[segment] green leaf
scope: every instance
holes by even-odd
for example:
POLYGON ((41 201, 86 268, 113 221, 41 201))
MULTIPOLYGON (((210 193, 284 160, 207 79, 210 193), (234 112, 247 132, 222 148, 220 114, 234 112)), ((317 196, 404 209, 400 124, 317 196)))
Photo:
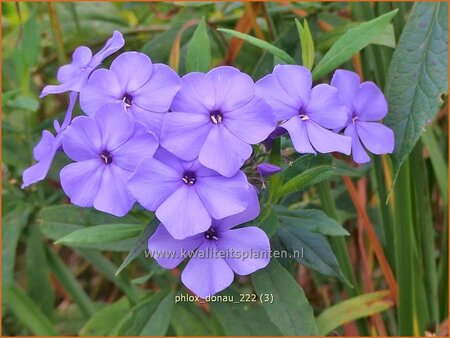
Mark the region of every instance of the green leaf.
POLYGON ((39 309, 29 296, 18 286, 15 284, 10 285, 4 294, 4 300, 7 306, 22 324, 30 330, 33 334, 40 336, 57 336, 58 334, 50 320, 39 309))
POLYGON ((20 46, 21 51, 23 54, 26 65, 30 68, 34 66, 37 62, 40 51, 40 45, 41 41, 40 34, 40 26, 37 21, 36 11, 33 11, 24 26, 23 33, 23 37, 20 46))
POLYGON ((317 318, 316 321, 320 336, 325 336, 330 334, 335 329, 344 324, 355 320, 361 318, 367 317, 384 311, 390 308, 393 304, 392 300, 386 298, 391 293, 388 291, 380 291, 366 294, 345 300, 324 310, 317 318))
POLYGON ((214 336, 218 335, 213 324, 213 320, 210 315, 205 312, 195 303, 186 302, 182 304, 176 304, 173 309, 172 313, 171 324, 177 336, 214 336))
POLYGON ((279 222, 283 224, 288 224, 301 227, 306 229, 309 231, 331 236, 344 236, 349 234, 337 221, 327 216, 323 211, 315 209, 309 209, 293 210, 280 206, 275 206, 274 208, 279 222))
POLYGON ((164 291, 160 291, 133 307, 123 319, 120 324, 115 335, 122 336, 162 336, 166 334, 170 321, 171 313, 174 303, 174 293, 172 292, 168 293, 164 291))
POLYGON ((185 64, 186 64, 186 72, 192 72, 196 71, 201 72, 205 72, 209 71, 211 62, 211 48, 207 30, 206 21, 204 17, 203 17, 196 29, 188 45, 185 64))
POLYGON ((147 248, 147 243, 149 238, 153 233, 156 229, 160 222, 155 216, 149 223, 142 231, 138 238, 136 240, 133 246, 130 250, 127 256, 122 263, 115 273, 116 276, 126 267, 137 257, 147 248))
POLYGON ((98 244, 108 243, 120 241, 126 239, 133 239, 137 238, 143 229, 145 225, 135 224, 104 224, 80 229, 73 232, 56 241, 55 244, 61 244, 78 247, 94 247, 98 244))
POLYGON ((263 303, 263 307, 269 318, 278 328, 283 335, 292 336, 308 336, 317 335, 317 329, 312 308, 307 299, 302 289, 287 271, 280 265, 276 259, 272 259, 269 265, 264 269, 258 271, 252 275, 252 279, 254 287, 260 299, 265 299, 268 301, 263 303))
POLYGON ((314 63, 315 53, 314 48, 314 44, 308 24, 305 18, 303 27, 300 22, 296 18, 295 21, 298 31, 300 39, 302 55, 302 60, 303 66, 309 69, 312 69, 314 63))
POLYGON ((26 226, 30 216, 31 208, 25 205, 18 205, 16 209, 6 214, 2 219, 2 289, 6 288, 14 282, 14 268, 16 256, 16 248, 23 230, 26 226))
POLYGON ((332 71, 342 64, 350 59, 356 53, 365 47, 377 36, 382 33, 385 28, 397 12, 399 10, 394 10, 374 19, 361 24, 356 27, 350 29, 340 37, 337 41, 324 56, 317 65, 313 71, 313 78, 318 79, 332 71))
POLYGON ((8 106, 15 108, 27 110, 33 112, 37 111, 39 107, 39 101, 35 98, 27 96, 24 96, 20 95, 15 98, 12 102, 9 102, 8 106))
POLYGON ((108 304, 104 307, 93 314, 91 317, 85 324, 78 334, 81 336, 109 336, 113 328, 113 324, 119 322, 128 314, 130 310, 130 306, 129 302, 126 297, 124 297, 112 304, 108 304))
POLYGON ((338 262, 328 242, 324 236, 316 232, 312 232, 301 226, 299 222, 295 221, 291 223, 292 219, 288 218, 282 220, 287 223, 279 223, 276 234, 283 246, 290 255, 300 263, 324 275, 329 276, 338 277, 341 281, 348 282, 342 272, 338 262))
MULTIPOLYGON (((262 306, 256 303, 248 302, 240 302, 241 294, 231 289, 229 289, 220 294, 223 296, 227 296, 231 302, 226 301, 210 303, 212 313, 222 325, 226 335, 231 336, 281 336, 281 331, 269 320, 268 316, 262 306)), ((244 299, 246 294, 243 293, 244 299)))
POLYGON ((436 116, 442 104, 441 96, 448 92, 448 30, 447 3, 419 3, 414 4, 410 18, 406 24, 399 40, 398 46, 393 55, 388 73, 385 93, 389 108, 389 113, 385 119, 385 124, 393 129, 395 137, 395 149, 392 156, 394 165, 394 178, 398 175, 400 167, 410 153, 422 134, 426 125, 436 116))
POLYGON ((223 32, 232 36, 243 40, 272 54, 276 56, 280 59, 287 64, 296 64, 295 60, 287 53, 281 49, 263 40, 253 37, 249 35, 229 29, 220 28, 217 30, 223 32))

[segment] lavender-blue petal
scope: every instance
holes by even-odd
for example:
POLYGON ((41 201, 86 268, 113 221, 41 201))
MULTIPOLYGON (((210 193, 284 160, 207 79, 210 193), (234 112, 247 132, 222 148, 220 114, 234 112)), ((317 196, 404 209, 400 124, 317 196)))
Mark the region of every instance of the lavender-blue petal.
POLYGON ((219 255, 216 245, 213 241, 205 241, 197 250, 197 257, 193 257, 188 263, 182 273, 181 276, 182 283, 195 294, 200 297, 203 298, 214 295, 228 287, 233 282, 234 274, 227 262, 221 258, 217 258, 219 255), (202 255, 198 253, 202 251, 202 255))
POLYGON ((362 122, 358 121, 356 124, 356 130, 362 142, 367 149, 371 152, 379 155, 393 152, 395 143, 394 138, 394 134, 392 130, 384 125, 380 123, 374 122, 362 122))
POLYGON ((103 149, 102 139, 96 123, 91 117, 83 116, 77 116, 66 130, 63 142, 63 147, 64 151, 68 157, 75 161, 82 161, 92 159, 98 159, 103 149))
POLYGON ((115 30, 113 33, 112 37, 108 39, 104 47, 97 53, 92 57, 92 60, 90 64, 91 67, 96 68, 103 60, 123 47, 125 42, 123 38, 123 36, 119 31, 115 30))
POLYGON ((304 106, 308 105, 310 99, 310 95, 312 83, 312 76, 311 72, 307 68, 303 66, 291 65, 277 65, 274 69, 273 73, 277 80, 280 85, 287 94, 297 102, 299 103, 299 106, 304 106))
POLYGON ((321 153, 340 152, 349 155, 351 152, 351 138, 343 135, 338 134, 322 127, 310 119, 306 124, 306 128, 311 145, 319 152, 321 153))
POLYGON ((355 163, 361 164, 365 163, 370 162, 370 158, 366 151, 362 145, 358 135, 356 131, 355 124, 351 123, 346 128, 343 134, 352 138, 352 156, 355 163))
POLYGON ((281 171, 283 169, 271 163, 264 163, 266 162, 259 164, 257 167, 257 171, 261 176, 266 177, 271 176, 281 171))
POLYGON ((386 116, 388 109, 386 100, 381 90, 372 82, 367 81, 361 84, 358 94, 355 98, 354 105, 355 112, 354 113, 358 118, 359 121, 371 122, 372 121, 378 121, 382 119, 386 116))
POLYGON ((331 84, 332 86, 338 89, 340 101, 352 112, 353 110, 353 103, 356 96, 358 95, 360 83, 360 79, 358 75, 354 72, 341 69, 337 69, 332 77, 331 84))
POLYGON ((153 65, 150 58, 145 54, 137 52, 125 52, 118 56, 112 63, 110 69, 115 75, 125 93, 132 94, 133 92, 141 87, 150 80, 153 69, 153 65))
POLYGON ((306 128, 306 121, 301 120, 299 116, 295 116, 286 122, 282 124, 282 127, 287 130, 289 134, 295 149, 298 153, 309 153, 316 154, 316 152, 311 145, 306 128))

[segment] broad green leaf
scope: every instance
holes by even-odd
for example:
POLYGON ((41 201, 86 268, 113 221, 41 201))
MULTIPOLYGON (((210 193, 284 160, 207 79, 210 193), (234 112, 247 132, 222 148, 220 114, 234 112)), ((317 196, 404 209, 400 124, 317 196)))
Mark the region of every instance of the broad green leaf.
POLYGON ((281 49, 265 41, 251 36, 243 33, 228 29, 219 28, 218 31, 223 32, 232 36, 243 40, 272 54, 280 58, 284 62, 288 64, 296 64, 295 60, 287 53, 281 49))
POLYGON ((314 63, 315 53, 314 48, 314 44, 308 24, 305 18, 303 27, 300 22, 296 18, 295 21, 298 31, 300 39, 302 54, 302 65, 309 69, 312 69, 314 63))
POLYGON ((122 336, 122 335, 135 336, 162 336, 166 334, 168 327, 170 323, 171 313, 174 303, 174 293, 172 292, 168 293, 164 291, 161 291, 152 295, 131 309, 126 316, 122 319, 115 335, 122 336))
POLYGON ((9 102, 8 106, 15 108, 27 110, 33 112, 35 112, 39 107, 39 101, 35 98, 27 96, 23 96, 21 95, 16 97, 13 101, 9 102))
POLYGON ((280 223, 277 228, 277 236, 285 249, 292 257, 300 263, 324 275, 329 276, 338 277, 341 281, 348 282, 342 272, 338 262, 328 242, 324 236, 318 233, 309 231, 305 228, 301 227, 299 223, 295 222, 294 224, 290 223, 291 219, 283 219, 287 223, 280 223))
POLYGON ((393 129, 395 137, 395 149, 392 156, 394 164, 394 178, 398 175, 400 167, 410 153, 426 127, 434 119, 442 104, 442 95, 448 92, 448 4, 444 2, 428 3, 419 2, 414 4, 411 15, 400 37, 398 46, 393 55, 388 73, 385 91, 389 108, 389 112, 385 119, 385 124, 393 129))
POLYGON ((23 325, 36 335, 41 336, 57 336, 58 334, 53 325, 43 312, 41 312, 37 306, 32 300, 19 286, 14 283, 7 288, 3 295, 4 299, 3 300, 6 305, 23 325))
POLYGON ((277 225, 278 225, 278 221, 277 217, 275 213, 270 206, 266 206, 263 210, 264 210, 260 217, 256 221, 251 223, 258 224, 260 227, 267 235, 270 238, 275 234, 277 225))
POLYGON ((147 243, 149 238, 153 233, 156 229, 159 224, 159 221, 155 216, 149 223, 142 231, 139 236, 136 240, 133 246, 130 250, 128 254, 120 266, 115 273, 116 276, 126 267, 137 257, 147 248, 147 243))
POLYGON ((78 334, 81 336, 106 336, 110 334, 112 330, 114 324, 119 322, 128 314, 130 310, 130 306, 129 302, 126 297, 124 297, 112 304, 108 304, 104 307, 93 314, 91 317, 85 324, 78 334))
POLYGON ((186 72, 192 72, 196 71, 201 72, 208 72, 210 68, 211 60, 211 48, 207 30, 206 21, 204 17, 200 22, 195 31, 188 45, 185 64, 186 64, 186 72))
POLYGON ((82 312, 86 318, 90 318, 94 314, 95 310, 95 306, 89 297, 83 289, 80 284, 66 265, 62 260, 51 248, 47 247, 46 251, 49 267, 56 277, 61 285, 66 291, 70 296, 73 302, 77 304, 82 312))
MULTIPOLYGON (((250 303, 240 302, 241 295, 237 292, 231 289, 230 289, 220 294, 227 297, 232 302, 224 301, 220 302, 218 301, 210 303, 211 311, 214 316, 221 323, 226 335, 231 336, 280 336, 281 332, 269 319, 265 311, 260 304, 249 302, 250 303)), ((245 293, 243 293, 244 297, 245 300, 245 293)))
POLYGON ((318 79, 332 71, 342 64, 350 59, 356 53, 365 47, 377 36, 383 32, 383 31, 397 12, 399 10, 394 10, 374 19, 361 24, 356 27, 350 29, 340 37, 337 41, 324 56, 313 70, 313 78, 318 79))
POLYGON ((384 311, 393 306, 392 300, 386 297, 391 293, 388 291, 378 291, 351 298, 343 301, 326 309, 317 317, 316 321, 320 336, 325 336, 330 334, 335 329, 344 324, 355 320, 361 318, 367 317, 384 311))
POLYGON ((14 268, 16 256, 16 250, 18 242, 23 230, 26 226, 30 216, 31 208, 24 205, 19 205, 12 211, 6 214, 2 219, 2 290, 13 283, 14 279, 14 268))
POLYGON ((126 239, 136 239, 144 228, 144 225, 138 224, 103 224, 80 229, 73 232, 61 238, 54 243, 57 244, 61 244, 73 246, 87 247, 91 247, 97 244, 107 243, 120 241, 126 239))
POLYGON ((175 304, 172 313, 171 324, 177 336, 214 336, 218 335, 213 324, 213 319, 195 303, 186 302, 182 304, 175 304))
POLYGON ((315 209, 307 209, 293 210, 280 206, 274 206, 279 223, 302 227, 309 231, 331 236, 344 236, 349 234, 337 221, 327 216, 323 211, 315 209))
POLYGON ((302 289, 289 273, 281 266, 276 259, 272 259, 269 265, 264 269, 258 271, 252 275, 252 279, 255 290, 260 298, 268 300, 262 304, 264 309, 272 323, 275 324, 283 335, 292 336, 308 336, 317 335, 317 329, 312 308, 307 299, 302 289))

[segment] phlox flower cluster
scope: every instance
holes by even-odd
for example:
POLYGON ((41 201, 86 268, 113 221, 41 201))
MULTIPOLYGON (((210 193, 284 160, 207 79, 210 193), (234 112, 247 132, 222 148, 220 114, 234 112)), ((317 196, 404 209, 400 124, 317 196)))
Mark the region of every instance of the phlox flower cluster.
MULTIPOLYGON (((44 179, 58 150, 64 152, 73 162, 62 168, 60 178, 62 188, 72 203, 81 207, 89 207, 121 217, 127 214, 136 202, 146 209, 154 212, 161 223, 148 242, 149 251, 176 252, 168 257, 154 255, 162 267, 172 269, 186 259, 180 253, 187 251, 241 251, 247 260, 223 256, 197 255, 190 258, 181 275, 182 282, 195 294, 204 298, 221 291, 231 284, 235 274, 247 275, 266 266, 269 261, 270 244, 267 235, 256 226, 237 227, 255 219, 261 212, 256 188, 250 184, 241 168, 252 155, 252 146, 261 143, 267 145, 287 131, 297 153, 352 153, 357 164, 370 161, 367 151, 377 154, 392 152, 394 144, 392 131, 378 122, 387 114, 387 105, 381 90, 372 82, 361 83, 356 73, 342 70, 336 71, 330 84, 313 85, 310 71, 303 66, 277 65, 273 72, 255 83, 248 75, 233 67, 221 66, 206 73, 192 72, 181 77, 167 65, 155 63, 146 55, 138 52, 123 52, 113 60, 109 69, 99 67, 103 61, 124 46, 123 36, 117 30, 95 56, 88 47, 79 47, 74 51, 71 63, 60 68, 56 77, 60 84, 45 86, 41 95, 69 93, 69 105, 63 122, 54 121, 55 133, 45 130, 33 153, 36 163, 23 172, 23 188, 44 179), (72 113, 77 101, 83 114, 73 118, 72 113), (259 252, 256 257, 248 257, 244 252, 259 252)), ((255 167, 260 176, 269 176, 281 171, 279 167, 269 163, 261 163, 255 167)))

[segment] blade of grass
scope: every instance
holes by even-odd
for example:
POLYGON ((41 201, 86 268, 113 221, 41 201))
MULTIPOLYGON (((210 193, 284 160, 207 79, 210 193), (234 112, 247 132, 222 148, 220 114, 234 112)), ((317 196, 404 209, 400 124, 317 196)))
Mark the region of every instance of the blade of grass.
POLYGON ((56 46, 58 61, 61 65, 66 63, 66 58, 63 39, 60 25, 57 12, 54 3, 48 2, 48 9, 50 20, 50 24, 53 37, 56 43, 56 46))
POLYGON ((96 310, 94 304, 89 297, 84 291, 77 280, 72 274, 70 270, 66 267, 64 263, 53 250, 47 247, 46 251, 49 265, 51 269, 60 283, 70 296, 73 301, 79 306, 81 310, 84 314, 86 318, 90 318, 94 314, 96 310))

